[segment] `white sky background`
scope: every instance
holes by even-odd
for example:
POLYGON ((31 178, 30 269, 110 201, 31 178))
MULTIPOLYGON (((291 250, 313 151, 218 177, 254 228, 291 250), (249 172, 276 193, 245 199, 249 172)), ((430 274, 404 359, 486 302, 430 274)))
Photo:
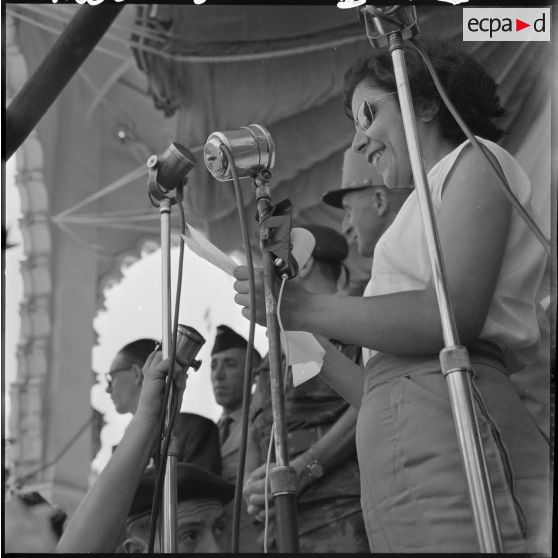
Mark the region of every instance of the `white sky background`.
MULTIPOLYGON (((93 323, 98 336, 98 345, 92 348, 92 367, 99 375, 99 383, 92 388, 91 404, 104 414, 106 424, 102 432, 102 449, 92 465, 96 471, 102 468, 110 457, 112 446, 118 443, 132 415, 118 415, 105 389, 106 384, 102 375, 109 370, 111 361, 120 348, 127 343, 141 337, 161 338, 162 325, 161 296, 161 251, 157 250, 124 270, 124 277, 119 283, 106 291, 105 310, 98 313, 93 323)), ((216 326, 225 323, 248 338, 249 322, 241 315, 240 308, 234 302, 233 278, 193 254, 186 246, 179 322, 193 327, 207 340, 197 357, 203 363, 198 371, 190 370, 183 403, 182 410, 197 413, 215 420, 220 416, 221 409, 214 400, 210 380, 210 356, 216 326)), ((23 252, 22 241, 18 226, 18 217, 20 212, 19 195, 13 181, 14 164, 9 161, 6 170, 6 225, 9 229, 9 240, 20 244, 6 252, 6 280, 4 349, 5 359, 5 417, 9 426, 10 384, 16 380, 17 368, 16 352, 20 329, 19 306, 22 296, 22 286, 19 264, 23 252)), ((264 328, 256 326, 255 346, 263 356, 267 351, 267 341, 264 328)), ((173 289, 172 298, 174 304, 179 250, 174 247, 171 252, 173 289)))

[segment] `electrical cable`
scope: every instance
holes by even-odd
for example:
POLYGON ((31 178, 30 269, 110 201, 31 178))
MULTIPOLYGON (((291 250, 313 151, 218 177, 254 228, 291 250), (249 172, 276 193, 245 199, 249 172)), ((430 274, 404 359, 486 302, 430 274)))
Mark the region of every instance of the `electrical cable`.
POLYGON ((264 549, 264 553, 268 553, 268 541, 269 519, 269 505, 268 490, 267 488, 269 480, 269 474, 272 448, 274 447, 274 424, 272 423, 270 434, 270 438, 268 446, 266 461, 266 465, 264 485, 264 537, 263 541, 264 549))
MULTIPOLYGON (((266 469, 264 485, 264 508, 265 512, 264 531, 264 553, 268 553, 268 545, 267 545, 269 522, 269 503, 267 486, 269 481, 269 473, 271 458, 271 451, 273 446, 274 436, 274 425, 272 422, 272 427, 270 433, 270 438, 266 461, 266 469)), ((278 323, 284 344, 285 354, 285 365, 283 375, 283 390, 286 394, 287 386, 287 375, 290 357, 289 352, 289 348, 287 340, 280 315, 281 304, 283 295, 284 287, 288 278, 288 277, 285 273, 282 277, 282 281, 279 292, 277 307, 277 317, 278 323)))
POLYGON ((239 536, 242 496, 247 446, 249 412, 251 392, 252 367, 254 347, 254 337, 256 318, 255 279, 251 245, 249 237, 242 193, 237 170, 233 155, 228 146, 222 144, 221 148, 227 157, 233 180, 243 241, 245 246, 245 252, 249 276, 250 306, 250 320, 248 346, 245 363, 241 431, 241 438, 239 452, 239 460, 235 485, 235 496, 233 504, 233 518, 231 552, 238 553, 239 545, 239 536))
POLYGON ((513 193, 501 168, 494 156, 485 146, 480 143, 471 131, 451 101, 440 80, 435 69, 424 51, 414 39, 410 39, 409 42, 421 56, 430 73, 437 90, 446 106, 463 132, 469 140, 473 147, 489 165, 496 175, 499 180, 498 184, 500 185, 513 206, 518 212, 543 246, 546 252, 550 255, 550 243, 538 226, 513 193))
POLYGON ((180 187, 177 191, 177 206, 179 210, 181 231, 180 240, 177 288, 175 297, 174 316, 172 330, 172 338, 169 369, 166 379, 165 387, 156 441, 158 447, 163 439, 162 446, 157 448, 155 453, 156 473, 153 502, 151 512, 150 530, 148 548, 148 553, 153 553, 156 528, 160 505, 161 493, 166 466, 168 449, 177 411, 177 395, 175 390, 170 391, 174 381, 174 368, 176 353, 176 346, 181 292, 184 255, 184 242, 183 238, 186 228, 186 223, 180 187), (171 411, 169 423, 163 434, 163 430, 169 398, 171 399, 170 406, 171 411))

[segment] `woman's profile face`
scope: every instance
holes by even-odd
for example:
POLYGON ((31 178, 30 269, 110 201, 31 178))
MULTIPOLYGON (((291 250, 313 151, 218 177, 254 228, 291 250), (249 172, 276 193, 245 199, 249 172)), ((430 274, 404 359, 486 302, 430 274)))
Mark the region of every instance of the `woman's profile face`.
POLYGON ((411 184, 412 175, 402 118, 395 92, 385 90, 379 87, 370 79, 365 79, 358 84, 354 91, 351 106, 356 125, 356 133, 352 144, 353 150, 363 155, 369 163, 373 165, 382 177, 386 186, 390 188, 407 187, 411 184))

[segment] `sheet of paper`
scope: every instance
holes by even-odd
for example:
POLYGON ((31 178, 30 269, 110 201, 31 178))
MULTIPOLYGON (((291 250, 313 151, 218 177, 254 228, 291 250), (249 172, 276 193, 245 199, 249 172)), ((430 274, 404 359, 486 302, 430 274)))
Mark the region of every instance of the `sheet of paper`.
POLYGON ((186 245, 196 254, 226 273, 232 276, 234 269, 239 266, 234 260, 220 250, 208 240, 198 231, 189 225, 187 225, 186 234, 182 235, 186 245))
POLYGON ((318 342, 311 333, 300 331, 285 331, 285 335, 282 338, 283 351, 287 355, 288 363, 292 368, 293 376, 293 385, 295 387, 316 376, 320 371, 323 364, 323 358, 325 354, 325 350, 318 342))

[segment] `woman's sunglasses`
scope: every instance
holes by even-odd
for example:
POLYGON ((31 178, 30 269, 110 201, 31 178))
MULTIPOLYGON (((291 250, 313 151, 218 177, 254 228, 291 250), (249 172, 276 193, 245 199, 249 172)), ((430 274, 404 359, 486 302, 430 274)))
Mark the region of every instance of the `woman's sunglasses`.
POLYGON ((354 120, 357 131, 366 132, 374 122, 375 114, 376 110, 372 106, 376 101, 396 94, 396 92, 391 92, 375 97, 370 100, 364 99, 361 103, 357 110, 356 117, 354 120))

